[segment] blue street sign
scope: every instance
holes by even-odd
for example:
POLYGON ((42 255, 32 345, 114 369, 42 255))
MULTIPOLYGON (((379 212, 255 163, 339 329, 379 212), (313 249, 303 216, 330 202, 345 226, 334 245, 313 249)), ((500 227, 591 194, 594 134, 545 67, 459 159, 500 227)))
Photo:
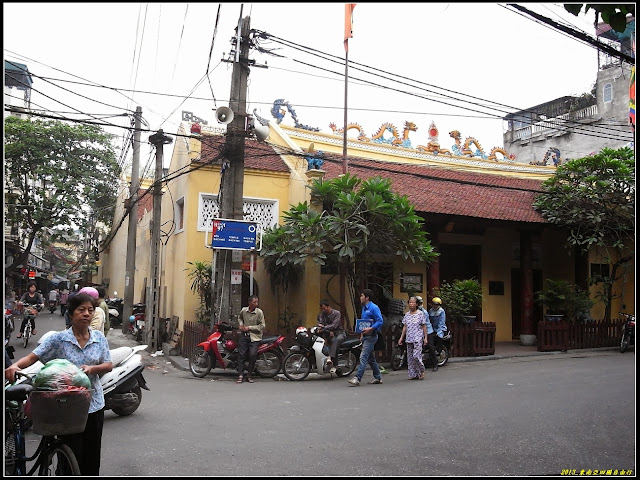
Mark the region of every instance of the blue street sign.
POLYGON ((252 250, 256 249, 257 237, 257 224, 254 222, 226 219, 214 219, 212 226, 212 236, 211 248, 226 249, 252 250))

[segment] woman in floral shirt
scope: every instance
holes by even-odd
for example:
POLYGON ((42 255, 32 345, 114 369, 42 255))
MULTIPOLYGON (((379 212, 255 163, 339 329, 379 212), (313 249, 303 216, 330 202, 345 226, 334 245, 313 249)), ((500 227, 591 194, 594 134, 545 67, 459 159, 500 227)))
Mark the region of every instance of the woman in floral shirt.
POLYGON ((112 370, 112 362, 107 340, 101 332, 89 327, 97 301, 86 293, 79 293, 68 301, 68 310, 71 320, 71 327, 63 331, 54 333, 27 355, 5 369, 5 378, 11 382, 15 381, 15 372, 31 365, 39 360, 44 364, 53 359, 67 359, 81 369, 88 377, 91 382, 92 394, 87 422, 84 432, 62 436, 64 442, 70 446, 76 456, 82 476, 99 476, 105 400, 99 376, 112 370))
POLYGON ((426 345, 428 341, 425 316, 422 311, 417 309, 417 300, 415 296, 411 296, 408 301, 409 310, 405 315, 402 321, 403 327, 400 337, 397 344, 402 346, 402 342, 406 340, 407 355, 408 375, 410 380, 424 379, 425 369, 422 358, 422 344, 426 345))

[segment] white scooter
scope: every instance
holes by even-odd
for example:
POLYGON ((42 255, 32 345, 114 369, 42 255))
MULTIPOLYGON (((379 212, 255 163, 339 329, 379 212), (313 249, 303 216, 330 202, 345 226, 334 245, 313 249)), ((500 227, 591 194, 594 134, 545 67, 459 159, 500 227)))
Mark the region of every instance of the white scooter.
POLYGON ((305 327, 297 327, 296 332, 296 345, 291 346, 283 364, 283 373, 287 379, 295 381, 304 380, 312 371, 320 375, 330 374, 339 377, 350 375, 356 368, 360 354, 361 342, 359 337, 345 339, 338 350, 337 364, 332 366, 328 365, 329 349, 320 333, 319 327, 315 326, 309 330, 305 327))
MULTIPOLYGON (((110 350, 113 365, 113 369, 99 378, 102 386, 105 400, 105 409, 111 410, 118 415, 125 416, 132 414, 140 405, 142 398, 141 389, 149 390, 142 374, 144 367, 141 355, 137 352, 146 349, 148 345, 137 345, 133 347, 124 346, 110 350)), ((21 371, 33 377, 44 365, 39 361, 21 371)), ((48 331, 37 342, 42 343, 47 337, 56 332, 48 331)), ((20 377, 15 383, 26 381, 25 377, 20 377)))

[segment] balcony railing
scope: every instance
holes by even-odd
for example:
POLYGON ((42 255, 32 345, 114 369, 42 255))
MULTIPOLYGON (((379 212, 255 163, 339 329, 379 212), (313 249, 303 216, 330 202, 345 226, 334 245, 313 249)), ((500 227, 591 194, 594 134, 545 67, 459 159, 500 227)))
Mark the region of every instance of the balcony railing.
POLYGON ((561 131, 570 130, 575 122, 585 119, 595 117, 598 112, 597 105, 594 105, 575 112, 567 113, 557 117, 540 121, 528 126, 514 130, 513 135, 513 141, 518 140, 525 140, 531 138, 532 136, 541 134, 550 130, 561 131))

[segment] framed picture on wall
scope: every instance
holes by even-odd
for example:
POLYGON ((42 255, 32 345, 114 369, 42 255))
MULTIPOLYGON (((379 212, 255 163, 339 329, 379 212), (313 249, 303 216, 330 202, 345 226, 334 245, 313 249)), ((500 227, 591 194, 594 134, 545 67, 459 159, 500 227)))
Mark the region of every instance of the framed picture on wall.
POLYGON ((407 293, 411 293, 422 292, 423 288, 423 275, 415 273, 406 273, 400 274, 401 284, 401 292, 407 293))

